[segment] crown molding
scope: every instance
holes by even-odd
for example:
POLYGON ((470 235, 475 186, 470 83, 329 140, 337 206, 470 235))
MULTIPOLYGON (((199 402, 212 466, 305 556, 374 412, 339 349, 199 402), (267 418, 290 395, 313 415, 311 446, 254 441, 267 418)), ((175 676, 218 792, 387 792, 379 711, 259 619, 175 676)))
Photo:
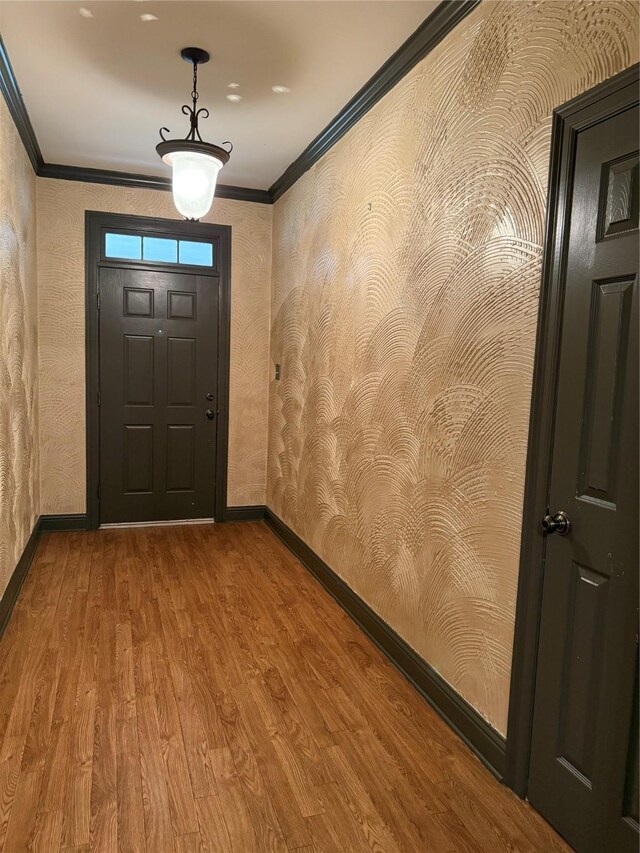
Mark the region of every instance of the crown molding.
MULTIPOLYGON (((57 179, 144 189, 167 191, 171 191, 171 178, 93 168, 43 163, 37 170, 37 175, 41 177, 57 179)), ((215 193, 216 198, 267 204, 272 204, 268 190, 257 189, 218 184, 215 193)))
MULTIPOLYGON (((226 199, 266 204, 273 204, 340 139, 462 20, 479 4, 482 0, 442 0, 437 8, 381 67, 301 154, 267 190, 221 185, 216 188, 216 197, 226 199)), ((172 186, 169 178, 109 170, 45 163, 4 45, 0 36, 0 88, 36 174, 41 177, 128 187, 168 191, 172 186)))
POLYGON ((433 12, 369 80, 301 154, 270 187, 269 192, 273 203, 277 200, 343 136, 462 20, 479 4, 482 0, 443 0, 433 12))
POLYGON ((36 173, 45 162, 35 134, 12 68, 2 37, 0 35, 0 89, 24 146, 33 168, 36 173))

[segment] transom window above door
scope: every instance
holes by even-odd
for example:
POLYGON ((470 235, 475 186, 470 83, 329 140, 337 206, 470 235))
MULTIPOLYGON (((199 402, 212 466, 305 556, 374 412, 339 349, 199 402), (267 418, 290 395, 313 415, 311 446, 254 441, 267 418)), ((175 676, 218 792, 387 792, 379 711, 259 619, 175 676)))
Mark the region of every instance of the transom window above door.
POLYGON ((209 242, 166 237, 159 237, 143 234, 138 234, 107 231, 104 235, 104 257, 122 260, 136 260, 177 265, 206 267, 210 268, 214 266, 214 257, 213 244, 209 242))

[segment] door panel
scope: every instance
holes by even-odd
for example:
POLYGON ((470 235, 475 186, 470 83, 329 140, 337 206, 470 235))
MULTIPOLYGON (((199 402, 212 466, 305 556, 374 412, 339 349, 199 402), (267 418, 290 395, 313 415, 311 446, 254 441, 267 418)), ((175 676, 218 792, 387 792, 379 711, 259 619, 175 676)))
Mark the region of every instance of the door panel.
POLYGON ((154 338, 150 336, 123 335, 124 351, 124 405, 129 406, 152 406, 154 402, 154 338))
POLYGON ((167 478, 166 487, 168 492, 185 491, 192 491, 195 487, 194 469, 195 457, 195 429, 193 425, 171 425, 167 426, 167 478))
POLYGON ((171 520, 212 517, 214 503, 216 423, 204 414, 215 407, 217 372, 218 277, 163 270, 147 270, 105 266, 100 269, 100 458, 101 480, 100 521, 104 523, 171 520), (206 399, 208 394, 214 394, 214 402, 206 399))
POLYGON ((127 494, 142 493, 149 494, 153 493, 153 425, 135 425, 129 424, 124 426, 123 492, 127 494))
POLYGON ((592 707, 596 696, 602 668, 602 647, 600 639, 605 612, 608 589, 608 578, 583 566, 574 563, 570 569, 571 573, 567 610, 568 617, 562 642, 565 653, 563 664, 562 695, 560 701, 561 713, 557 752, 559 758, 566 766, 591 784, 593 773, 594 721, 592 716, 584 713, 585 708, 592 707))
POLYGON ((570 218, 549 500, 550 513, 565 511, 572 525, 567 535, 547 536, 528 798, 579 851, 636 851, 638 846, 637 804, 637 788, 632 769, 634 701, 637 707, 638 552, 638 111, 637 106, 578 133, 572 198, 568 199, 570 218))
POLYGON ((168 349, 167 356, 167 406, 195 406, 196 402, 196 338, 168 338, 167 345, 168 349))

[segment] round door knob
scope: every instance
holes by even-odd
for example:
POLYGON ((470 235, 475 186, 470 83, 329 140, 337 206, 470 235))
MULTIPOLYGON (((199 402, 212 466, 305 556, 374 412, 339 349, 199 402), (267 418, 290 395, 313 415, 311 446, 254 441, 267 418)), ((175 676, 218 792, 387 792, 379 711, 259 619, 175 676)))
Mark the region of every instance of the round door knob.
POLYGON ((215 414, 214 410, 211 409, 207 409, 205 413, 205 417, 210 420, 214 419, 215 414))
POLYGON ((555 533, 562 535, 566 535, 570 532, 571 524, 565 512, 564 511, 560 511, 553 516, 548 515, 543 518, 542 523, 543 532, 548 535, 555 533))

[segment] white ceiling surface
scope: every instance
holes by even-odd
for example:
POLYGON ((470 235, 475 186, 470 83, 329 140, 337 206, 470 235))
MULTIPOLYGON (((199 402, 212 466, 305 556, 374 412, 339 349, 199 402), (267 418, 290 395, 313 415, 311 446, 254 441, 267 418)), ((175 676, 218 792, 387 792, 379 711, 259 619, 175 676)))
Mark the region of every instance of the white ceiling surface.
POLYGON ((0 29, 46 162, 168 176, 155 151, 160 126, 171 128, 170 138, 186 136, 189 119, 179 111, 190 100, 192 68, 179 57, 180 48, 194 45, 210 51, 213 60, 199 69, 200 105, 208 107, 212 117, 201 122, 202 137, 211 142, 233 141, 235 151, 221 175, 221 183, 267 189, 401 44, 438 5, 437 0, 356 0, 351 2, 315 0, 249 0, 230 2, 179 0, 128 1, 1 0, 0 29), (273 84, 290 87, 289 94, 273 94, 273 84), (240 103, 230 103, 225 96, 234 92, 244 97, 240 103), (159 20, 142 22, 141 14, 154 14, 159 20), (81 6, 93 13, 92 19, 80 15, 81 6), (227 88, 229 82, 240 83, 239 89, 227 88))

